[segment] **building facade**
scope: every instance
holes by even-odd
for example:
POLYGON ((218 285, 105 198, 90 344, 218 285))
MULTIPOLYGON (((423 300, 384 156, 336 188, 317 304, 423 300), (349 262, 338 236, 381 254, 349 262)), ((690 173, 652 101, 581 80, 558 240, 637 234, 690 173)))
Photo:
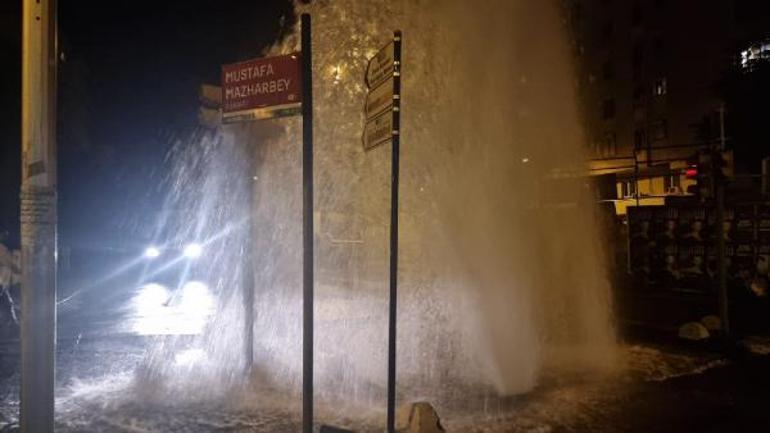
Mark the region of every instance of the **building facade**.
POLYGON ((591 175, 615 175, 617 184, 616 212, 623 215, 627 206, 663 204, 666 197, 688 195, 688 190, 695 182, 686 178, 684 172, 690 158, 719 138, 719 111, 724 104, 718 88, 722 76, 733 60, 730 49, 734 7, 729 2, 720 0, 567 0, 567 13, 577 61, 578 84, 583 102, 584 117, 591 146, 591 175))

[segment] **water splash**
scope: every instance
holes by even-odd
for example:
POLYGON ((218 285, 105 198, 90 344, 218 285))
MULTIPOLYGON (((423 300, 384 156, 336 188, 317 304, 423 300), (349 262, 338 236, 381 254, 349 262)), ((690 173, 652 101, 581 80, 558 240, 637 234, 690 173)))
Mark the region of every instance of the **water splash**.
MULTIPOLYGON (((404 30, 402 180, 398 363, 400 399, 421 398, 465 407, 474 396, 516 394, 532 389, 544 367, 608 366, 613 360, 613 334, 610 324, 609 291, 590 200, 578 174, 584 173, 583 133, 580 126, 568 48, 556 2, 505 1, 380 1, 334 0, 296 6, 313 14, 316 186, 316 390, 322 402, 341 400, 354 405, 383 407, 386 371, 388 236, 390 151, 387 145, 365 153, 361 144, 366 59, 388 40, 393 29, 404 30)), ((218 314, 198 343, 209 367, 196 373, 195 384, 210 376, 221 386, 239 382, 242 369, 242 310, 238 298, 245 234, 216 237, 222 229, 243 230, 249 188, 253 188, 253 209, 249 212, 255 273, 255 378, 263 385, 298 393, 301 374, 301 124, 294 118, 223 127, 219 135, 195 137, 193 146, 177 153, 178 167, 173 176, 175 196, 186 211, 180 230, 197 239, 220 239, 207 275, 220 298, 218 314)), ((165 371, 179 348, 171 343, 151 353, 148 372, 165 371)), ((269 50, 271 55, 299 49, 296 32, 269 50)), ((210 394, 210 384, 196 388, 210 394)))

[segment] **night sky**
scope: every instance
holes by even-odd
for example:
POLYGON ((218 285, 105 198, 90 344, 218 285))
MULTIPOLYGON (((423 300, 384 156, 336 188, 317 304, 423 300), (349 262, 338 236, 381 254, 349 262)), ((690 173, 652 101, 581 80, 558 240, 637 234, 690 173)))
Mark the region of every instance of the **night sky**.
MULTIPOLYGON (((158 183, 167 168, 164 159, 173 137, 184 137, 196 125, 198 86, 202 83, 218 83, 221 64, 260 56, 263 49, 289 28, 295 19, 289 1, 190 0, 173 2, 142 0, 99 2, 92 0, 59 0, 60 50, 65 55, 59 71, 59 223, 60 243, 71 245, 102 243, 120 243, 131 237, 136 222, 158 210, 164 191, 158 183)), ((20 131, 20 111, 21 0, 0 2, 0 124, 0 231, 10 231, 13 244, 18 242, 18 199, 20 131)))

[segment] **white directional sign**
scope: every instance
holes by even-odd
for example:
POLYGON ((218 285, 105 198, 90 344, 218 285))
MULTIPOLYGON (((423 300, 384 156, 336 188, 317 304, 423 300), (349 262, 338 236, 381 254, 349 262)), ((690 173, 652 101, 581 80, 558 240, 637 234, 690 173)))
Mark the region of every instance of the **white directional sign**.
POLYGON ((383 112, 383 111, 391 109, 393 105, 394 95, 393 77, 391 75, 377 87, 368 92, 365 109, 366 119, 369 120, 383 112))
POLYGON ((394 69, 395 54, 394 51, 394 43, 390 42, 377 53, 369 62, 366 75, 366 83, 369 89, 374 88, 393 75, 394 69))
POLYGON ((381 49, 369 61, 365 77, 366 85, 368 90, 364 109, 365 119, 365 124, 362 138, 364 150, 370 150, 385 142, 392 141, 393 145, 397 147, 400 123, 400 74, 401 44, 400 33, 395 33, 393 39, 381 49))
POLYGON ((367 150, 371 149, 391 139, 393 134, 393 116, 391 111, 386 111, 366 122, 363 139, 364 143, 364 149, 367 150))

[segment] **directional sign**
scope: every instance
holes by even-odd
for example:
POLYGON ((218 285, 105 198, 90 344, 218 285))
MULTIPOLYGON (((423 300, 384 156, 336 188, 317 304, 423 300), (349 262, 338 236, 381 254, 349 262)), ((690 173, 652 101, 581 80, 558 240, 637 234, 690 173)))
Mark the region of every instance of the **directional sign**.
POLYGON ((367 95, 365 110, 366 119, 369 120, 387 110, 391 109, 393 105, 394 95, 393 77, 391 76, 374 89, 370 91, 367 95))
POLYGON ((367 122, 365 128, 363 138, 364 149, 369 150, 391 139, 394 133, 398 133, 393 129, 393 115, 391 111, 386 111, 367 122))
POLYGON ((286 116, 300 113, 302 89, 300 69, 300 53, 296 53, 288 55, 266 58, 260 58, 223 66, 221 77, 223 122, 228 123, 236 121, 262 119, 286 116))
POLYGON ((366 78, 366 83, 369 89, 374 88, 393 75, 395 58, 394 53, 394 43, 391 41, 377 53, 374 57, 370 59, 367 69, 366 78))

